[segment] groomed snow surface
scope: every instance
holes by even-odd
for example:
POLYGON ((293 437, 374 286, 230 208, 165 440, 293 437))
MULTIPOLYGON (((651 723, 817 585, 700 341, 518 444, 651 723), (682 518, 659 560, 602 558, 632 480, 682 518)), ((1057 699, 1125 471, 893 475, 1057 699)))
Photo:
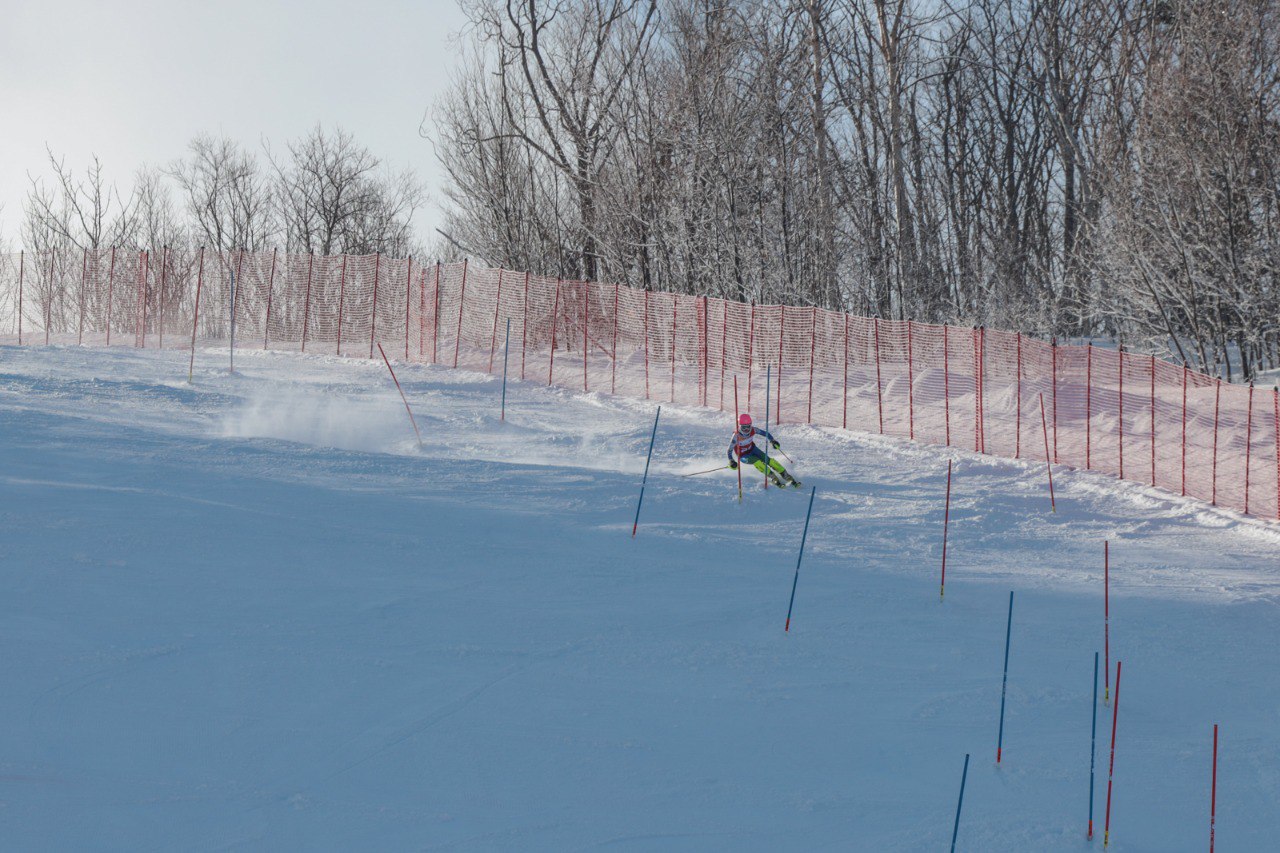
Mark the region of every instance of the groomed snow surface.
POLYGON ((972 754, 957 849, 971 852, 1100 849, 1112 708, 1098 703, 1094 842, 1086 842, 1093 654, 1103 649, 1102 540, 1111 540, 1111 661, 1123 660, 1110 848, 1116 851, 1205 850, 1208 840, 1212 724, 1221 724, 1217 833, 1219 850, 1271 850, 1280 834, 1279 528, 1089 473, 1056 470, 1058 512, 1049 512, 1044 466, 786 424, 777 430, 806 489, 765 492, 753 475, 740 505, 732 472, 678 476, 724 463, 731 419, 712 411, 663 408, 638 538, 629 537, 655 404, 514 383, 501 424, 495 378, 415 364, 398 368, 427 443, 420 452, 381 362, 243 352, 228 376, 224 353, 201 350, 192 386, 184 352, 0 347, 0 733, 0 832, 5 850, 947 850, 965 756, 972 754), (947 458, 955 459, 946 601, 937 592, 947 458), (818 490, 789 634, 782 631, 810 485, 818 490), (1002 767, 995 760, 1008 597, 1015 590, 1002 767))

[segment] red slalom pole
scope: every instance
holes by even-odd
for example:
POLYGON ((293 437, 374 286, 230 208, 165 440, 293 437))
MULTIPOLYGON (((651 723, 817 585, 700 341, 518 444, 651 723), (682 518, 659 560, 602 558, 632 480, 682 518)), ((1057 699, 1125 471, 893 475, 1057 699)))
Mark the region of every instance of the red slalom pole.
POLYGON ((1051 511, 1056 512, 1056 502, 1054 494, 1051 465, 1048 440, 1047 427, 1043 394, 1039 395, 1042 418, 1042 429, 1044 436, 1045 455, 1051 501, 1051 511))
POLYGON ((940 593, 940 602, 943 598, 945 593, 945 575, 947 548, 947 538, 949 526, 949 509, 951 489, 952 461, 948 460, 948 466, 946 492, 946 500, 944 518, 944 531, 942 553, 941 580, 940 593))
POLYGON ((416 435, 419 448, 423 446, 421 436, 412 412, 401 386, 387 358, 380 342, 378 342, 377 346, 401 396, 410 420, 416 435))
POLYGON ((1209 852, 1213 853, 1215 836, 1216 810, 1216 777, 1218 742, 1218 724, 1214 724, 1213 731, 1213 749, 1212 768, 1211 801, 1210 844, 1209 852))
POLYGON ((1109 541, 1104 539, 1104 651, 1105 659, 1104 682, 1104 704, 1109 703, 1109 541))
MULTIPOLYGON (((736 445, 736 435, 739 413, 738 386, 736 373, 734 379, 734 388, 735 420, 734 424, 735 435, 734 440, 736 445)), ((741 459, 737 460, 738 492, 738 497, 739 503, 742 503, 743 494, 742 485, 741 459)))
POLYGON ((1115 702, 1113 709, 1113 725, 1109 766, 1107 799, 1105 812, 1104 835, 1104 850, 1109 843, 1109 828, 1112 794, 1112 788, 1116 734, 1118 718, 1118 706, 1121 666, 1122 662, 1117 661, 1117 676, 1115 702))

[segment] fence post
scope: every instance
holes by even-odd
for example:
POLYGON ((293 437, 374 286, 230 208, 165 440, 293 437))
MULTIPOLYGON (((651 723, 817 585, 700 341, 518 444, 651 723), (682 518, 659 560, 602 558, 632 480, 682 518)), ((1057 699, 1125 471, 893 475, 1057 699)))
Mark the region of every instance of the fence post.
POLYGON ((907 319, 907 353, 908 375, 909 419, 909 438, 914 441, 914 380, 913 357, 913 320, 907 319))
POLYGON ((1118 437, 1119 479, 1124 480, 1124 457, 1123 453, 1124 431, 1124 417, 1123 396, 1124 360, 1125 354, 1122 345, 1118 345, 1118 437))
POLYGON ((198 319, 203 276, 204 254, 204 246, 200 246, 197 282, 197 288, 193 314, 192 337, 189 366, 189 385, 193 380, 194 354, 195 354, 198 324, 198 319))
POLYGON ((1249 388, 1249 392, 1247 412, 1245 456, 1245 486, 1244 513, 1249 515, 1251 452, 1251 435, 1254 385, 1251 381, 1249 388))
POLYGON ((1216 481, 1219 422, 1221 379, 1217 377, 1215 388, 1215 406, 1214 429, 1212 464, 1212 499, 1211 503, 1216 506, 1216 481))
POLYGON ((371 360, 373 356, 374 343, 376 335, 376 320, 378 289, 380 273, 380 252, 375 253, 375 277, 373 287, 371 310, 371 331, 369 357, 371 360))
POLYGON ((1016 346, 1016 361, 1015 365, 1016 375, 1016 406, 1015 439, 1015 459, 1020 458, 1021 419, 1022 387, 1023 370, 1022 361, 1022 336, 1020 332, 1015 332, 1016 346))
POLYGON ((405 322, 405 361, 408 362, 410 357, 410 324, 412 285, 412 256, 410 255, 406 260, 406 299, 405 322))
POLYGON ((949 403, 949 326, 944 324, 943 329, 944 345, 943 349, 944 363, 944 411, 946 446, 951 446, 950 412, 949 403))
POLYGON ((431 363, 434 364, 438 363, 438 338, 440 322, 440 294, 441 262, 437 259, 435 274, 433 300, 433 346, 431 363))
POLYGON ((1276 457, 1277 491, 1277 518, 1280 519, 1280 388, 1273 387, 1273 431, 1275 439, 1276 457))
POLYGON ((420 267, 419 272, 419 295, 420 299, 419 322, 419 358, 421 362, 425 357, 425 269, 420 267))
POLYGON ((1181 452, 1181 495, 1186 497, 1186 458, 1187 444, 1186 440, 1187 434, 1187 396, 1189 369, 1184 362, 1182 397, 1181 452))
POLYGON ((453 362, 453 366, 455 369, 458 365, 460 349, 462 322, 465 309, 465 301, 466 285, 468 272, 469 258, 464 258, 460 291, 460 297, 458 313, 458 321, 456 329, 455 344, 455 354, 453 362))
MULTIPOLYGON (((777 427, 781 424, 782 377, 783 375, 783 351, 785 339, 785 303, 780 308, 779 337, 779 351, 778 355, 779 369, 779 376, 777 386, 776 409, 774 422, 777 427)), ((766 396, 766 407, 770 404, 766 396)))
POLYGON ((883 417, 883 409, 881 373, 880 344, 878 317, 873 317, 873 328, 874 354, 876 362, 877 393, 879 433, 884 434, 883 417))
POLYGON ((342 263, 340 277, 340 292, 337 323, 337 345, 336 354, 341 357, 342 331, 345 296, 345 280, 348 256, 344 253, 342 256, 342 263))
POLYGON ((589 305, 590 283, 583 282, 583 367, 584 393, 589 390, 588 377, 589 324, 589 305))
POLYGON ((650 347, 649 342, 649 291, 646 287, 644 291, 643 308, 643 328, 645 349, 644 354, 645 376, 645 399, 650 399, 649 358, 650 347))
POLYGON ((269 275, 268 290, 268 297, 266 311, 266 318, 264 324, 264 351, 268 350, 269 340, 269 328, 271 312, 273 300, 273 289, 274 275, 276 267, 278 249, 273 248, 272 259, 269 275))
POLYGON ((165 298, 165 290, 167 279, 167 245, 162 248, 162 260, 161 277, 158 304, 159 302, 158 331, 158 348, 163 349, 163 338, 165 298))
POLYGON ((555 299, 551 319, 552 331, 551 340, 549 362, 548 379, 547 383, 550 387, 553 378, 554 360, 557 338, 556 339, 558 310, 561 286, 561 280, 557 278, 555 293, 555 299))
MULTIPOLYGON (((110 347, 111 328, 113 299, 113 294, 114 272, 116 249, 113 245, 111 252, 109 269, 108 294, 106 320, 106 346, 110 347)), ((21 326, 19 329, 19 340, 21 344, 21 326)), ((18 316, 21 323, 21 309, 18 316)))
POLYGON ((78 345, 82 345, 83 341, 84 315, 87 268, 87 247, 82 249, 82 274, 80 287, 79 310, 78 337, 78 345))
POLYGON ((1156 466, 1155 462, 1156 458, 1156 412, 1155 389, 1155 376, 1156 370, 1154 353, 1150 357, 1151 410, 1150 446, 1151 450, 1151 467, 1152 487, 1156 487, 1156 466))
POLYGON ((530 279, 530 273, 526 271, 524 278, 524 288, 522 308, 522 331, 521 354, 521 381, 525 380, 527 341, 528 317, 528 299, 530 279))
POLYGON ((498 272, 497 295, 495 299, 495 304, 491 337, 491 349, 488 372, 492 374, 496 343, 496 331, 498 323, 501 300, 502 289, 503 269, 499 268, 498 272))
POLYGON ((848 374, 849 346, 849 322, 850 318, 848 313, 844 313, 843 383, 842 402, 842 429, 847 429, 848 374))
MULTIPOLYGON (((141 345, 145 349, 146 280, 148 256, 146 250, 140 250, 138 254, 138 276, 136 280, 135 321, 135 349, 141 345)), ((51 253, 50 278, 52 278, 52 251, 51 253)))
POLYGON ((809 371, 809 391, 807 415, 807 423, 812 424, 812 408, 814 376, 814 364, 816 352, 816 326, 817 306, 811 307, 811 347, 809 371))
POLYGON ((1051 340, 1051 380, 1053 436, 1053 462, 1058 465, 1058 452, 1057 431, 1058 427, 1057 408, 1057 348, 1056 335, 1051 340))
POLYGON ((670 345, 671 367, 671 382, 670 401, 674 404, 674 392, 676 365, 676 346, 678 323, 678 308, 679 294, 673 294, 673 312, 672 335, 670 345))
POLYGON ((978 386, 979 425, 980 452, 985 453, 985 346, 985 326, 980 326, 978 330, 978 375, 979 379, 978 386))
POLYGON ((728 302, 722 298, 719 299, 722 309, 722 343, 720 356, 721 366, 720 401, 719 410, 724 412, 724 404, 725 378, 727 366, 727 326, 728 302))
POLYGON ((45 329, 45 345, 48 346, 50 342, 50 336, 51 312, 54 289, 53 283, 55 259, 55 251, 51 248, 50 255, 48 286, 46 298, 44 323, 45 329))
MULTIPOLYGON (((611 394, 616 394, 617 341, 618 335, 618 319, 619 297, 620 285, 615 282, 614 287, 613 316, 612 331, 611 358, 611 394)), ((722 383, 722 394, 723 392, 723 381, 722 383)))
POLYGON ((24 284, 25 260, 25 250, 20 250, 19 294, 17 316, 18 338, 18 345, 22 346, 22 320, 23 306, 24 284))
POLYGON ((1091 470, 1091 407, 1092 385, 1092 344, 1090 340, 1086 345, 1086 470, 1091 470))
POLYGON ((756 305, 753 299, 750 304, 749 335, 748 339, 747 362, 747 404, 746 411, 750 413, 751 407, 753 355, 756 305))
POLYGON ((972 348, 973 370, 975 397, 974 452, 980 452, 981 408, 981 388, 979 342, 979 333, 977 327, 972 328, 972 348))
POLYGON ((305 349, 308 335, 310 299, 312 287, 314 259, 314 252, 309 252, 307 284, 305 290, 304 313, 304 320, 302 333, 301 352, 305 354, 305 349))
POLYGON ((707 404, 709 373, 708 357, 709 353, 708 336, 708 311, 709 305, 707 296, 702 296, 702 303, 702 405, 705 409, 707 404))

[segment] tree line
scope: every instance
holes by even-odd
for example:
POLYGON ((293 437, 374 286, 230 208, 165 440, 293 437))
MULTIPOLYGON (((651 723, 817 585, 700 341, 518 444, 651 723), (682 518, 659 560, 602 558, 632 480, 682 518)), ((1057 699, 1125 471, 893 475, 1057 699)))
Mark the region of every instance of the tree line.
POLYGON ((456 249, 511 268, 743 300, 811 304, 878 317, 1005 327, 1043 335, 1108 337, 1238 379, 1280 362, 1280 293, 1276 281, 1280 176, 1277 0, 973 0, 467 0, 458 72, 435 112, 432 134, 449 180, 445 235, 456 249))

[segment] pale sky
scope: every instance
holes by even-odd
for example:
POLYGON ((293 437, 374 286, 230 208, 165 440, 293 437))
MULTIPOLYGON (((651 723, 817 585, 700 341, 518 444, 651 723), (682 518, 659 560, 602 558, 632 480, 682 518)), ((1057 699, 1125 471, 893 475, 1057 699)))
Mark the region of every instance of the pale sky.
POLYGON ((0 37, 0 240, 18 249, 22 206, 31 174, 48 175, 46 143, 79 172, 96 152, 110 177, 126 192, 135 169, 144 163, 163 166, 184 155, 187 142, 200 131, 229 136, 259 153, 264 136, 278 150, 319 123, 342 126, 392 168, 413 167, 427 184, 433 198, 415 220, 420 237, 428 238, 439 219, 440 176, 431 143, 418 135, 422 119, 447 84, 456 50, 454 37, 465 21, 455 0, 370 0, 360 3, 337 0, 217 0, 213 2, 125 0, 5 0, 0 37))

